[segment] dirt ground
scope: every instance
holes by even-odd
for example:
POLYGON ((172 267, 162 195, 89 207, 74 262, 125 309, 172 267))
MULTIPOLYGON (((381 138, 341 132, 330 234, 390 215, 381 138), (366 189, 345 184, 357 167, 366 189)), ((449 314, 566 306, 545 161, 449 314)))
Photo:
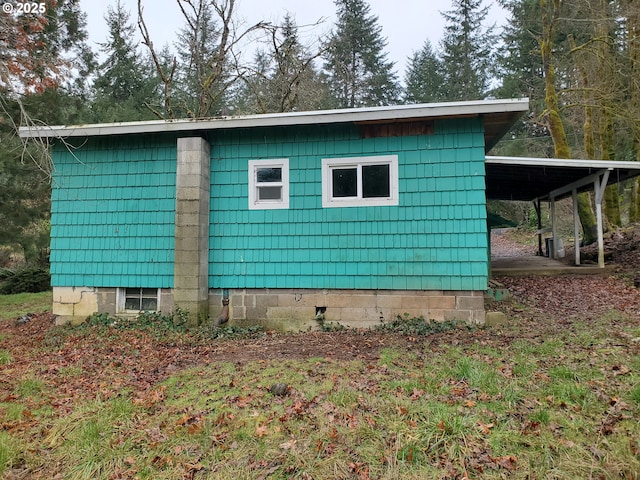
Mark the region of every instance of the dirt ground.
MULTIPOLYGON (((160 381, 182 368, 222 361, 243 363, 251 361, 322 357, 339 360, 361 359, 366 362, 375 362, 384 348, 391 347, 425 351, 425 346, 434 351, 443 346, 482 343, 497 347, 521 338, 535 340, 543 335, 571 327, 572 321, 589 322, 616 311, 622 319, 617 322, 640 324, 640 289, 635 288, 628 267, 625 276, 619 272, 602 276, 522 277, 497 278, 513 295, 513 301, 488 304, 487 310, 501 310, 507 314, 508 323, 500 327, 453 330, 419 339, 399 334, 353 330, 291 334, 267 333, 256 338, 208 340, 190 334, 155 336, 151 332, 132 329, 119 330, 104 327, 99 336, 89 330, 55 327, 53 315, 42 312, 23 324, 13 321, 0 323, 0 348, 9 351, 12 357, 11 365, 2 367, 6 374, 0 377, 0 391, 10 391, 11 373, 18 374, 38 364, 37 376, 58 388, 60 409, 79 395, 109 395, 126 387, 142 395, 160 381), (61 375, 72 368, 82 368, 83 375, 61 375)), ((640 265, 637 258, 640 250, 632 249, 627 256, 636 255, 626 265, 640 265)), ((622 337, 622 341, 640 350, 640 342, 622 337)))

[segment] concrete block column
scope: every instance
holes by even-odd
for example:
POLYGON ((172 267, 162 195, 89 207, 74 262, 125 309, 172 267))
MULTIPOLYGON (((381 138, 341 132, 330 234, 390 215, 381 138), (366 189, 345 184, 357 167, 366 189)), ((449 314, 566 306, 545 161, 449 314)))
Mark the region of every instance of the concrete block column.
POLYGON ((177 143, 176 213, 175 222, 174 281, 174 306, 188 313, 188 326, 197 326, 208 314, 208 260, 209 238, 210 186, 210 145, 205 139, 197 137, 178 138, 177 143))

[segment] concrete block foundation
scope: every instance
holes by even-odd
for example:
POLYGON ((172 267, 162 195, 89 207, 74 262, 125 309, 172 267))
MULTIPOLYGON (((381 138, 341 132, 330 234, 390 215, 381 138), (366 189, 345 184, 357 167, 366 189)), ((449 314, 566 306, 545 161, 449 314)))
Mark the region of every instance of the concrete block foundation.
MULTIPOLYGON (((268 329, 295 331, 319 329, 321 323, 316 319, 320 314, 325 322, 335 322, 353 328, 369 328, 377 325, 384 321, 392 321, 399 317, 422 317, 426 319, 438 321, 448 321, 459 320, 474 324, 483 324, 485 320, 484 297, 482 291, 400 291, 288 289, 238 289, 229 291, 231 323, 250 325, 260 324, 268 329)), ((213 318, 221 309, 222 293, 212 289, 209 294, 209 309, 213 318)))
MULTIPOLYGON (((262 325, 266 330, 293 331, 295 332, 321 329, 320 317, 324 322, 332 322, 353 328, 368 328, 404 317, 422 317, 429 320, 442 321, 462 321, 474 324, 485 324, 484 292, 466 291, 405 291, 286 289, 229 289, 230 324, 245 325, 262 325)), ((94 313, 106 313, 113 316, 132 315, 118 311, 118 294, 115 288, 68 287, 53 287, 53 313, 58 316, 57 323, 80 323, 94 313)), ((160 289, 158 311, 166 315, 173 314, 177 305, 184 310, 183 306, 175 301, 176 291, 172 289, 160 289)), ((222 311, 223 290, 213 289, 208 291, 207 309, 209 313, 209 319, 215 319, 222 311)), ((199 306, 198 298, 194 293, 193 304, 199 306)), ((184 309, 190 314, 198 313, 184 309)))

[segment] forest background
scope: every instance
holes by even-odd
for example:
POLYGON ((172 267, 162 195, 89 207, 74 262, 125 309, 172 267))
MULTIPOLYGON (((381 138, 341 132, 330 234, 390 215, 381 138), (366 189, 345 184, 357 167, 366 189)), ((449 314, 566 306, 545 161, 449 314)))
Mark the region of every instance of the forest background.
MULTIPOLYGON (((48 259, 51 177, 53 169, 46 144, 38 141, 26 146, 15 134, 20 125, 71 124, 202 117, 499 98, 530 98, 530 111, 490 153, 494 155, 640 161, 640 2, 636 0, 497 0, 508 16, 500 29, 487 24, 488 7, 480 0, 452 0, 450 9, 441 13, 445 23, 444 34, 437 44, 430 43, 425 32, 414 32, 417 43, 404 72, 397 72, 386 51, 387 43, 379 21, 365 0, 335 0, 336 19, 328 34, 310 35, 314 27, 306 24, 304 36, 292 15, 285 15, 278 23, 264 21, 240 27, 236 17, 240 0, 175 0, 180 9, 182 25, 171 44, 158 45, 148 30, 144 10, 146 0, 138 0, 138 11, 129 12, 119 0, 111 4, 105 17, 109 33, 95 50, 89 46, 85 15, 78 0, 48 0, 32 4, 5 0, 0 18, 0 267, 15 266, 16 261, 47 268, 48 259), (240 54, 239 47, 250 42, 257 47, 249 60, 240 54)), ((608 229, 640 220, 638 181, 607 188, 605 210, 608 229)), ((595 223, 591 196, 582 194, 579 206, 585 244, 593 240, 595 223)), ((510 212, 526 223, 531 208, 520 206, 510 212)))

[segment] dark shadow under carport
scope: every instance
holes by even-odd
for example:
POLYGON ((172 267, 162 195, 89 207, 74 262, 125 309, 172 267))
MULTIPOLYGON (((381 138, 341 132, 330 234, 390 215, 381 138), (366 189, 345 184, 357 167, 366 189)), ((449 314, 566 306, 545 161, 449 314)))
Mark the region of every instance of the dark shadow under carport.
MULTIPOLYGON (((538 260, 521 263, 516 267, 514 259, 501 260, 495 267, 498 271, 509 272, 524 268, 525 264, 529 265, 528 270, 541 272, 562 271, 567 268, 575 268, 571 272, 588 273, 591 268, 604 269, 603 224, 602 202, 606 186, 640 175, 640 162, 513 157, 495 157, 487 156, 485 162, 486 194, 488 200, 513 200, 533 202, 538 214, 539 253, 542 253, 542 225, 540 221, 540 202, 549 202, 551 213, 551 245, 555 245, 549 258, 541 256, 531 258, 538 260), (594 195, 598 228, 598 263, 597 267, 581 265, 579 242, 579 221, 577 217, 577 194, 587 191, 594 191, 594 195), (568 266, 554 260, 560 244, 557 234, 555 211, 555 201, 568 197, 573 198, 574 209, 575 267, 568 266)), ((494 269, 492 261, 492 275, 498 275, 494 269)))

